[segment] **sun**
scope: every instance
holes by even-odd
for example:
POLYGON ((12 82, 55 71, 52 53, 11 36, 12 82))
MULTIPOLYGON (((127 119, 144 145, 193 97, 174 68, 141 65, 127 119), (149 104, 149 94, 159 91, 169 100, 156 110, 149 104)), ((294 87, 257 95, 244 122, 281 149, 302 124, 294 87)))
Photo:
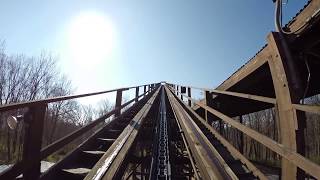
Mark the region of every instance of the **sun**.
POLYGON ((104 15, 96 12, 86 12, 80 14, 72 19, 69 26, 68 31, 68 44, 71 55, 78 65, 96 65, 100 62, 108 58, 114 49, 115 47, 115 35, 116 37, 114 26, 110 19, 104 15))

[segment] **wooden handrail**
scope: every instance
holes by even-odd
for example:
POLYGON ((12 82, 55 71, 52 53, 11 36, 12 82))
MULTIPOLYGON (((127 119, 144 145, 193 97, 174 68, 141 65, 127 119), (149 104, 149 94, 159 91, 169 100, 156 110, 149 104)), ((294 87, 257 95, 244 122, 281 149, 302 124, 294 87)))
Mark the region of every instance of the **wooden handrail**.
POLYGON ((249 136, 265 146, 288 160, 308 173, 313 176, 319 179, 320 179, 320 166, 311 161, 303 156, 290 149, 266 136, 240 123, 236 121, 230 117, 200 102, 198 102, 194 99, 185 95, 184 95, 177 91, 179 93, 185 97, 201 107, 219 118, 228 124, 249 136))
POLYGON ((125 91, 134 88, 146 86, 151 85, 153 84, 147 84, 145 85, 133 86, 131 87, 121 88, 103 91, 96 92, 92 93, 88 93, 75 95, 61 96, 50 98, 45 99, 35 100, 24 102, 14 103, 1 106, 0 107, 0 112, 22 108, 28 107, 31 106, 36 106, 40 104, 46 104, 61 101, 79 98, 97 95, 104 94, 112 92, 115 92, 120 90, 125 91))
MULTIPOLYGON (((208 88, 203 88, 191 86, 187 86, 179 85, 178 86, 190 88, 197 89, 199 90, 213 92, 213 93, 227 95, 242 98, 258 101, 272 104, 276 104, 276 99, 274 98, 267 97, 255 95, 244 93, 234 92, 230 91, 226 91, 214 89, 208 88)), ((172 85, 176 85, 178 84, 174 84, 172 85)))
MULTIPOLYGON (((40 151, 37 153, 37 157, 33 160, 36 161, 43 159, 60 149, 67 144, 73 141, 96 126, 102 122, 107 118, 119 111, 130 104, 136 101, 141 97, 152 91, 156 87, 153 83, 151 86, 149 84, 149 89, 142 94, 137 96, 131 100, 115 108, 99 118, 85 126, 69 134, 49 145, 40 150, 40 147, 32 151, 40 151)), ((142 87, 140 86, 134 86, 136 87, 123 88, 111 90, 85 94, 69 96, 64 96, 46 99, 21 103, 11 104, 0 107, 0 112, 3 111, 21 108, 24 107, 28 107, 35 108, 36 111, 40 107, 46 106, 46 103, 61 101, 71 99, 100 94, 117 91, 123 91, 128 89, 142 87)), ((29 162, 26 158, 28 157, 23 157, 23 159, 1 173, 0 172, 0 177, 6 179, 13 179, 17 176, 22 173, 29 176, 28 171, 24 172, 24 167, 28 166, 29 162)), ((34 120, 31 121, 32 124, 31 128, 33 127, 34 123, 38 123, 43 122, 44 118, 42 115, 35 119, 38 121, 33 122, 34 120)), ((29 179, 36 178, 40 174, 30 173, 29 179)), ((38 114, 32 111, 32 112, 31 117, 38 114)), ((42 131, 42 127, 33 131, 42 131)), ((34 139, 40 139, 43 137, 39 135, 39 138, 34 139)), ((31 142, 30 147, 32 147, 33 140, 31 142)), ((147 85, 141 85, 145 87, 147 85)), ((28 141, 31 138, 27 138, 28 141)), ((37 168, 36 166, 31 168, 37 168)))
POLYGON ((320 114, 320 106, 318 105, 311 105, 297 104, 293 104, 293 107, 298 110, 311 113, 320 114))

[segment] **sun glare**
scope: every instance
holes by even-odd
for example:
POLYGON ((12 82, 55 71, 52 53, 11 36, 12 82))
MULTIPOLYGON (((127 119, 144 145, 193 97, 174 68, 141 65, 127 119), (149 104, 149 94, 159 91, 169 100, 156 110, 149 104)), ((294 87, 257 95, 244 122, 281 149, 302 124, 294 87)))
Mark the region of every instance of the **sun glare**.
POLYGON ((114 27, 110 19, 103 15, 98 13, 92 12, 86 12, 88 13, 83 13, 75 17, 71 22, 68 31, 68 45, 71 52, 71 56, 75 59, 78 64, 85 65, 94 65, 109 57, 115 47, 115 32, 114 27))

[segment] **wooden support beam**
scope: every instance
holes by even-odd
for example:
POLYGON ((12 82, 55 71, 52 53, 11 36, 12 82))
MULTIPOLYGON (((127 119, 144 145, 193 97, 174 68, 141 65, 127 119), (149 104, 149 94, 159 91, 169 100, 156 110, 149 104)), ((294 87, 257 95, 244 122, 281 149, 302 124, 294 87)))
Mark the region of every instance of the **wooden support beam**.
MULTIPOLYGON (((285 147, 290 149, 295 152, 299 152, 301 155, 305 154, 304 130, 305 126, 305 118, 302 112, 297 113, 297 112, 293 107, 292 103, 300 101, 299 91, 301 95, 301 82, 299 81, 300 77, 297 70, 292 58, 291 59, 289 50, 286 46, 284 38, 278 33, 273 32, 268 35, 268 48, 270 48, 270 57, 268 58, 268 62, 270 69, 274 86, 277 102, 277 110, 279 114, 280 126, 280 136, 281 142, 285 147)), ((304 179, 304 174, 301 170, 297 172, 297 167, 291 162, 284 158, 283 158, 281 162, 282 170, 282 179, 304 179)))

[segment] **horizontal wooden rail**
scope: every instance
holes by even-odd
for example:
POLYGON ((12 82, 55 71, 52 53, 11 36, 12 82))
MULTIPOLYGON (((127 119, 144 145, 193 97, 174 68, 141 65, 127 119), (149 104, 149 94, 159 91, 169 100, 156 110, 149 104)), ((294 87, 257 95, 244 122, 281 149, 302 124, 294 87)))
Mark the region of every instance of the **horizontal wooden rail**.
POLYGON ((297 110, 303 111, 311 113, 320 114, 320 106, 318 105, 309 105, 297 104, 293 104, 293 107, 297 110))
POLYGON ((92 93, 88 93, 75 95, 62 96, 44 99, 36 100, 25 102, 14 103, 1 106, 0 107, 0 112, 22 108, 28 107, 31 106, 35 106, 41 104, 46 104, 61 101, 79 98, 92 96, 97 95, 104 94, 112 92, 116 92, 120 90, 125 91, 134 88, 146 86, 150 85, 152 84, 148 84, 146 85, 142 85, 124 88, 121 88, 103 91, 96 92, 92 93))
POLYGON ((199 106, 216 116, 228 124, 249 136, 281 156, 285 158, 311 175, 319 179, 320 179, 320 166, 314 163, 303 156, 290 149, 266 136, 240 123, 236 121, 230 117, 200 102, 198 102, 194 99, 182 94, 178 92, 179 93, 183 96, 192 101, 199 106))
POLYGON ((228 91, 219 90, 207 88, 202 88, 191 86, 185 86, 179 85, 177 86, 183 87, 187 87, 204 91, 214 92, 212 93, 227 95, 242 98, 258 101, 272 104, 276 104, 276 99, 274 98, 267 97, 255 95, 243 93, 228 91))

